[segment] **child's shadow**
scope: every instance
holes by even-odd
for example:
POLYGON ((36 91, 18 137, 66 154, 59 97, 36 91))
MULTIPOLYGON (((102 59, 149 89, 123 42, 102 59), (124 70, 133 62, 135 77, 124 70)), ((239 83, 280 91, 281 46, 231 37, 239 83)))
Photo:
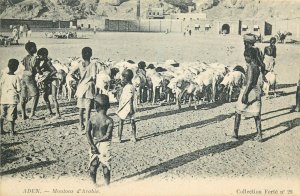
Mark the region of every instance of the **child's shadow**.
POLYGON ((281 123, 272 127, 268 128, 264 130, 263 131, 263 132, 273 129, 283 126, 286 127, 285 129, 275 134, 265 138, 263 138, 262 142, 265 142, 275 137, 287 132, 296 127, 300 126, 300 118, 298 118, 284 122, 281 123))

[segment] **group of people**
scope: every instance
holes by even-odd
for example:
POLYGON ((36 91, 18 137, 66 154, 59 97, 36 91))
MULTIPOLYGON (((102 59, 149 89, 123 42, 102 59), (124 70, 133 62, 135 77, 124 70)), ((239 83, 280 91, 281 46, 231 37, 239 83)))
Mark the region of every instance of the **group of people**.
MULTIPOLYGON (((93 182, 96 183, 96 175, 98 167, 102 164, 104 177, 106 184, 110 184, 110 177, 111 169, 110 164, 111 158, 110 149, 114 122, 107 114, 110 104, 109 97, 104 94, 98 94, 95 87, 97 70, 96 64, 91 61, 92 50, 89 46, 82 49, 82 63, 75 69, 70 72, 71 76, 78 81, 78 87, 76 92, 77 100, 77 106, 79 109, 79 133, 84 133, 90 146, 90 153, 89 174, 93 182), (95 109, 96 114, 91 116, 91 109, 95 109)), ((44 95, 44 99, 51 115, 53 115, 48 97, 51 93, 53 98, 56 111, 54 118, 60 118, 60 113, 56 95, 59 83, 59 73, 53 66, 48 56, 48 50, 45 48, 41 48, 37 51, 36 43, 29 42, 24 46, 28 54, 22 61, 25 69, 21 81, 15 73, 19 65, 19 61, 11 58, 8 62, 8 67, 9 71, 2 76, 0 81, 1 89, 1 120, 0 122, 1 134, 5 133, 3 129, 3 120, 6 119, 11 123, 11 134, 14 135, 14 127, 17 116, 17 106, 20 96, 21 101, 22 117, 25 121, 28 117, 26 114, 26 105, 30 97, 34 102, 30 117, 34 119, 39 97, 39 85, 41 82, 44 95), (34 80, 38 74, 38 81, 34 80)), ((265 80, 265 74, 269 71, 273 71, 275 63, 276 53, 276 49, 275 45, 276 39, 272 38, 269 46, 264 49, 264 56, 261 51, 254 46, 255 41, 255 37, 247 34, 244 38, 245 46, 244 55, 247 66, 245 74, 246 77, 237 102, 235 119, 234 123, 233 138, 239 139, 238 133, 242 115, 250 117, 254 117, 256 126, 258 141, 262 141, 261 118, 261 111, 262 81, 265 80)), ((126 119, 130 120, 132 131, 132 141, 137 142, 135 116, 136 110, 134 102, 135 96, 135 89, 132 83, 133 75, 133 71, 129 69, 125 69, 122 73, 122 91, 119 102, 119 107, 117 113, 119 119, 118 136, 119 142, 122 142, 122 134, 124 122, 126 119)))
POLYGON ((22 36, 23 36, 27 38, 27 37, 31 37, 31 30, 28 24, 22 25, 24 24, 21 24, 18 29, 18 26, 11 26, 12 32, 12 36, 13 42, 14 40, 17 45, 19 40, 22 36))
POLYGON ((191 36, 192 34, 192 30, 190 26, 188 24, 187 26, 184 30, 184 33, 183 31, 184 37, 187 33, 188 34, 191 36))
MULTIPOLYGON (((8 62, 8 72, 3 74, 0 81, 1 109, 0 128, 1 134, 7 134, 4 130, 4 119, 10 122, 11 127, 10 131, 10 135, 15 135, 15 122, 17 118, 17 106, 20 101, 21 103, 22 119, 38 119, 36 112, 40 94, 42 93, 51 117, 57 119, 61 117, 57 97, 57 91, 60 85, 61 73, 52 65, 51 60, 48 56, 48 51, 45 47, 38 50, 35 42, 29 42, 25 44, 25 48, 28 54, 22 61, 23 71, 21 79, 16 74, 20 64, 17 59, 10 59, 8 62), (33 101, 33 106, 29 117, 26 113, 26 105, 31 98, 33 101), (52 112, 49 96, 51 93, 55 108, 55 113, 52 112)), ((89 144, 91 145, 91 151, 90 174, 94 182, 96 182, 96 171, 101 161, 103 165, 106 183, 110 184, 110 143, 112 136, 113 120, 107 116, 107 111, 110 107, 108 95, 98 94, 95 87, 97 70, 96 64, 91 62, 92 50, 89 46, 82 49, 82 62, 77 69, 73 69, 70 74, 74 79, 78 81, 78 87, 76 92, 77 100, 77 106, 79 109, 79 131, 87 136, 89 144), (91 118, 91 110, 96 109, 96 115, 91 118)), ((136 109, 134 105, 135 89, 132 83, 133 75, 132 70, 128 69, 122 73, 122 82, 123 88, 119 102, 119 109, 117 113, 120 119, 118 133, 119 142, 122 142, 122 133, 125 119, 130 119, 132 130, 132 141, 136 143, 136 126, 134 117, 136 109)))
POLYGON ((257 140, 262 142, 261 119, 261 101, 263 81, 267 80, 265 77, 268 72, 273 72, 274 70, 276 54, 276 45, 275 47, 276 40, 273 36, 270 40, 270 45, 265 47, 263 54, 260 49, 254 46, 256 39, 254 35, 250 34, 246 34, 244 37, 244 47, 245 45, 244 55, 247 66, 247 69, 245 73, 245 78, 244 83, 242 88, 237 102, 235 119, 234 124, 234 132, 233 137, 238 139, 238 133, 242 114, 246 117, 254 117, 257 131, 257 140))
POLYGON ((25 120, 29 118, 34 119, 38 118, 35 114, 37 107, 41 90, 48 109, 51 115, 55 115, 54 118, 60 118, 59 106, 57 99, 57 92, 59 80, 58 73, 51 63, 51 61, 48 57, 48 50, 45 48, 40 48, 38 51, 35 42, 29 42, 25 44, 25 48, 28 54, 22 59, 23 71, 24 69, 21 80, 15 73, 18 70, 20 62, 16 59, 10 59, 8 62, 8 72, 3 74, 0 81, 1 93, 1 119, 0 124, 1 134, 5 134, 3 127, 3 120, 6 119, 11 123, 11 127, 10 134, 13 135, 15 134, 14 128, 17 117, 17 104, 21 102, 22 119, 25 120), (26 105, 30 99, 33 99, 33 105, 30 116, 27 116, 26 111, 26 105), (51 105, 49 99, 51 93, 56 110, 56 114, 52 112, 51 105), (37 75, 39 79, 35 79, 37 75), (41 89, 38 88, 39 85, 41 89))
MULTIPOLYGON (((111 157, 110 152, 110 148, 112 137, 113 124, 114 124, 113 120, 107 115, 107 111, 110 107, 109 97, 104 94, 98 94, 95 87, 97 68, 95 64, 91 62, 92 50, 89 46, 82 49, 82 57, 83 61, 77 69, 72 70, 70 74, 74 79, 79 81, 78 87, 76 92, 77 100, 77 106, 79 109, 79 130, 86 134, 89 143, 91 147, 90 154, 90 162, 89 173, 93 182, 96 183, 96 176, 97 170, 102 162, 104 177, 106 184, 110 184, 110 161, 111 157), (91 117, 91 110, 96 109, 96 115, 91 117), (76 72, 79 72, 80 78, 76 78, 76 72)), ((119 107, 117 113, 119 120, 118 136, 119 142, 122 142, 122 134, 124 122, 127 118, 130 120, 132 131, 132 141, 136 143, 136 132, 135 115, 136 109, 134 104, 135 94, 135 89, 132 83, 133 75, 134 77, 132 70, 127 69, 122 72, 122 79, 121 83, 123 87, 119 102, 119 107)))

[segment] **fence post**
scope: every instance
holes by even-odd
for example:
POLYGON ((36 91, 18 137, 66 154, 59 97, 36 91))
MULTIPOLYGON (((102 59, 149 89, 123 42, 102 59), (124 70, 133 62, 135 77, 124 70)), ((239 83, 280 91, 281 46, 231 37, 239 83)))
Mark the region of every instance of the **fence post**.
POLYGON ((172 32, 172 18, 170 21, 170 32, 172 32))
POLYGON ((149 33, 150 31, 150 20, 148 20, 149 22, 149 33))
POLYGON ((116 21, 118 21, 117 24, 118 27, 117 30, 119 33, 119 20, 116 21))

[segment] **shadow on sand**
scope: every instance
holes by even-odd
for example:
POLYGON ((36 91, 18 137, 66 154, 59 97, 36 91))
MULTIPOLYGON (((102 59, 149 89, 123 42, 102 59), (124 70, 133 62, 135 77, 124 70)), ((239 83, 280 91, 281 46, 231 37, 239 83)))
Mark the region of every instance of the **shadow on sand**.
POLYGON ((29 170, 38 168, 42 167, 46 167, 55 163, 57 161, 46 161, 42 162, 36 163, 30 165, 24 166, 23 166, 16 168, 1 172, 0 175, 1 176, 13 174, 15 173, 24 172, 29 170))

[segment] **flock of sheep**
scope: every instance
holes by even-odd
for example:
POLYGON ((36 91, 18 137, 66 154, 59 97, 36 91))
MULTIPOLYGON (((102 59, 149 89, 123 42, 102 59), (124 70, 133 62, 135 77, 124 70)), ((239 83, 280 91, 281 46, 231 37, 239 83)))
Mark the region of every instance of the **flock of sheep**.
MULTIPOLYGON (((97 92, 109 95, 111 102, 117 102, 121 91, 121 78, 122 72, 126 69, 130 69, 134 72, 134 77, 132 81, 136 89, 136 105, 140 104, 144 102, 151 102, 154 104, 159 101, 168 103, 175 102, 180 109, 182 103, 188 101, 190 107, 194 101, 195 110, 197 105, 205 101, 214 102, 218 100, 231 102, 233 93, 238 95, 245 79, 245 67, 241 66, 229 66, 219 63, 188 62, 182 63, 178 63, 173 60, 168 60, 164 63, 148 62, 143 62, 136 63, 130 60, 117 62, 109 60, 102 62, 97 58, 93 58, 91 63, 96 63, 97 67, 96 84, 95 84, 97 92)), ((83 60, 80 58, 75 57, 73 58, 68 58, 64 64, 58 60, 52 60, 53 67, 57 68, 60 85, 59 96, 70 100, 73 98, 77 88, 78 82, 69 74, 72 69, 76 69, 83 60)), ((269 87, 276 84, 276 76, 273 72, 269 72, 266 77, 268 82, 264 84, 264 90, 267 95, 269 94, 269 87)), ((22 75, 22 69, 18 69, 17 74, 22 75)), ((24 66, 18 66, 21 68, 24 66)))
MULTIPOLYGON (((179 108, 181 107, 181 102, 188 100, 190 106, 193 100, 195 109, 200 102, 205 101, 215 102, 217 100, 227 101, 231 102, 233 92, 238 93, 245 79, 245 69, 241 66, 228 66, 218 63, 203 63, 199 62, 179 63, 173 60, 167 60, 165 63, 145 62, 134 63, 133 61, 122 61, 118 62, 110 61, 102 62, 95 58, 92 61, 97 64, 96 88, 98 92, 110 95, 112 101, 117 101, 121 89, 120 82, 122 72, 126 69, 131 69, 134 74, 133 83, 136 89, 136 104, 140 104, 143 102, 152 102, 153 104, 159 101, 164 101, 168 103, 175 101, 179 108)), ((52 62, 57 70, 64 70, 66 83, 64 92, 66 92, 68 99, 71 99, 76 89, 77 82, 68 74, 69 70, 76 68, 81 62, 81 58, 70 58, 69 63, 63 64, 57 60, 52 62)), ((271 72, 267 75, 268 83, 264 85, 266 94, 269 94, 269 88, 271 84, 275 86, 276 80, 275 74, 271 72)))

